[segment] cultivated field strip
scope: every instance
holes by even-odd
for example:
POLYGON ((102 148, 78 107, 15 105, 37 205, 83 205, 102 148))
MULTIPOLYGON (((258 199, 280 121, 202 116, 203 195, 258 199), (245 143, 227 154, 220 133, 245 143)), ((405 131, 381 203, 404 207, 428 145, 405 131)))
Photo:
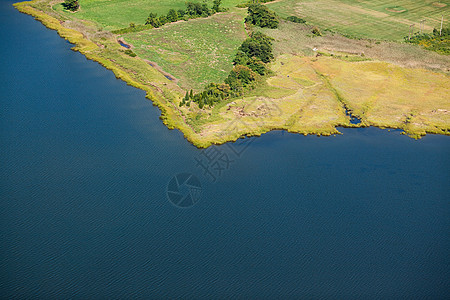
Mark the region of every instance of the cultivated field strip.
POLYGON ((423 27, 425 32, 430 32, 435 28, 439 28, 442 15, 446 20, 450 15, 450 0, 444 0, 439 2, 432 0, 400 0, 396 1, 384 0, 373 0, 368 1, 356 0, 306 0, 302 1, 294 0, 283 0, 267 5, 277 12, 280 16, 286 17, 294 14, 306 20, 311 24, 320 26, 323 29, 328 29, 352 36, 365 38, 393 40, 399 40, 408 35, 410 25, 415 24, 415 31, 419 31, 421 26, 420 21, 425 20, 423 27))

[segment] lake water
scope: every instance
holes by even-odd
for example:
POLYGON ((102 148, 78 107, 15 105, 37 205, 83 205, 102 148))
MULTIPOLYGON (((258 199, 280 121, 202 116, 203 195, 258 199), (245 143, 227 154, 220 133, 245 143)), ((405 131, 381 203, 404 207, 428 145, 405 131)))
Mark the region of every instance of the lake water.
POLYGON ((320 137, 273 132, 235 144, 211 148, 216 152, 229 154, 230 163, 214 180, 197 164, 209 154, 195 148, 177 131, 170 131, 159 120, 160 111, 144 98, 144 92, 128 86, 98 64, 71 50, 71 45, 30 17, 14 10, 9 0, 0 2, 1 69, 0 79, 0 298, 87 299, 139 298, 340 298, 446 298, 450 292, 450 202, 450 137, 430 135, 417 142, 395 131, 375 129, 342 129, 343 136, 320 137), (167 199, 168 182, 179 173, 193 174, 201 183, 201 193, 190 208, 179 208, 167 199))

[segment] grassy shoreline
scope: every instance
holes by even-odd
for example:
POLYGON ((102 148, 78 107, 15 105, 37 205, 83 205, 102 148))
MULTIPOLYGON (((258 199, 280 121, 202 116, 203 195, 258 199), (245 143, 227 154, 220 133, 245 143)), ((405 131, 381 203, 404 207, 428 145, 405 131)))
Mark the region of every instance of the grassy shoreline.
MULTIPOLYGON (((241 99, 232 99, 218 107, 207 111, 195 109, 180 109, 177 105, 185 92, 141 59, 128 57, 120 52, 121 47, 116 41, 116 36, 102 44, 96 43, 81 32, 74 29, 65 27, 63 22, 47 13, 32 7, 38 0, 17 3, 13 4, 20 12, 31 15, 49 29, 56 30, 59 35, 75 45, 72 49, 81 53, 89 59, 97 62, 115 74, 116 78, 123 80, 129 85, 144 90, 148 99, 161 110, 161 119, 168 128, 180 130, 188 141, 197 147, 202 148, 234 141, 245 136, 259 136, 271 130, 284 130, 295 133, 327 136, 340 133, 336 127, 359 127, 374 126, 382 128, 403 129, 410 137, 419 138, 428 133, 450 135, 450 126, 448 121, 435 126, 420 127, 411 122, 412 114, 407 116, 405 121, 395 123, 380 119, 366 118, 364 111, 359 110, 346 100, 344 105, 361 117, 362 121, 360 125, 351 124, 349 119, 345 114, 344 108, 335 94, 326 89, 322 79, 308 71, 312 63, 293 58, 300 65, 304 63, 304 71, 309 74, 307 79, 304 75, 292 78, 297 82, 292 82, 290 86, 275 86, 284 82, 282 77, 269 78, 275 84, 264 87, 241 99), (306 85, 307 81, 315 83, 312 88, 306 85), (277 109, 283 112, 278 115, 272 115, 277 109), (267 94, 275 94, 274 99, 267 98, 267 94), (135 67, 143 72, 134 72, 135 67), (232 128, 235 122, 242 123, 232 128), (140 73, 146 73, 147 77, 142 77, 140 73)), ((284 69, 275 62, 273 66, 284 69)))

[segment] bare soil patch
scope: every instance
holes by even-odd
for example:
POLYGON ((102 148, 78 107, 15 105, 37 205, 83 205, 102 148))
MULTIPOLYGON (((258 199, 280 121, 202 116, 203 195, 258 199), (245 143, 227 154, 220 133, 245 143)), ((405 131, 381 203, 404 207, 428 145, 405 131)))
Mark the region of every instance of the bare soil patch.
POLYGON ((442 8, 447 6, 447 4, 438 2, 435 2, 431 4, 436 7, 442 8))
POLYGON ((156 62, 153 62, 146 59, 143 59, 143 61, 147 62, 150 66, 154 68, 161 73, 168 79, 173 82, 176 83, 179 81, 177 78, 170 74, 164 71, 163 70, 156 62))

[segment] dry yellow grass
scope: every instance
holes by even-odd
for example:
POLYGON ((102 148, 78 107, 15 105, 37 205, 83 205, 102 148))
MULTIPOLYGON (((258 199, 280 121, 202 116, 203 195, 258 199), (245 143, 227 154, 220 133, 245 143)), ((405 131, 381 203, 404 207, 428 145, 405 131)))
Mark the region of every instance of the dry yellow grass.
POLYGON ((330 58, 323 58, 312 63, 313 67, 319 72, 328 78, 330 82, 343 98, 348 107, 367 124, 381 127, 402 128, 407 133, 415 137, 429 133, 437 133, 446 134, 450 129, 450 81, 448 75, 432 72, 427 70, 403 68, 383 62, 372 61, 368 62, 349 63, 330 58))
POLYGON ((253 92, 254 96, 231 101, 219 109, 210 111, 203 110, 203 115, 195 106, 183 109, 188 116, 200 116, 203 121, 196 134, 196 139, 212 143, 220 143, 246 135, 259 135, 270 130, 281 129, 304 134, 328 135, 338 133, 336 127, 376 126, 390 128, 401 128, 409 135, 416 138, 428 133, 449 134, 450 126, 449 76, 421 69, 410 69, 379 61, 350 62, 331 57, 310 58, 291 55, 281 55, 271 66, 276 75, 267 80, 268 86, 253 92), (353 125, 346 114, 345 106, 363 121, 360 125, 353 125))

